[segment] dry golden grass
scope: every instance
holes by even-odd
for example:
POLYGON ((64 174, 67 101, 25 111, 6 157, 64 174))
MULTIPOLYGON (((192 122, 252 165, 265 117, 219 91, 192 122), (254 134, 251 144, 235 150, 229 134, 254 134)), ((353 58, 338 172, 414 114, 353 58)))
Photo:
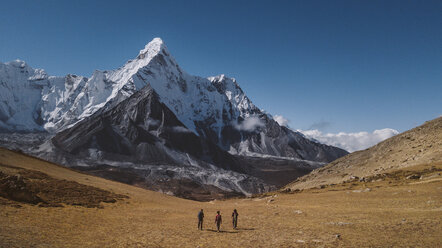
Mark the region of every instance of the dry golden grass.
POLYGON ((203 203, 181 199, 79 173, 59 166, 6 150, 0 148, 0 161, 4 164, 43 172, 55 178, 72 180, 84 184, 108 190, 118 194, 125 194, 131 198, 104 205, 104 209, 67 206, 60 208, 45 208, 24 204, 19 208, 7 205, 0 205, 0 247, 442 247, 442 183, 440 175, 441 164, 421 165, 413 168, 419 172, 434 166, 435 170, 429 170, 423 174, 423 180, 405 180, 402 175, 368 183, 360 182, 341 184, 320 189, 313 189, 293 194, 274 193, 255 198, 226 200, 203 203), (221 210, 224 220, 221 233, 214 232, 214 218, 216 210, 221 210), (239 229, 234 231, 231 227, 230 214, 234 208, 239 209, 239 229), (197 213, 201 207, 205 210, 205 230, 201 231, 197 230, 197 213))

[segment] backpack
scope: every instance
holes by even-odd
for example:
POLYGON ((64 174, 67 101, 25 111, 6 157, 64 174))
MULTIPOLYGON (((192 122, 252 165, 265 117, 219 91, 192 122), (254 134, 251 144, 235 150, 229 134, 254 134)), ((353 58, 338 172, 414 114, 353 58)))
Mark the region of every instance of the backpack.
POLYGON ((216 223, 221 222, 221 215, 217 215, 215 219, 215 221, 218 222, 216 223))

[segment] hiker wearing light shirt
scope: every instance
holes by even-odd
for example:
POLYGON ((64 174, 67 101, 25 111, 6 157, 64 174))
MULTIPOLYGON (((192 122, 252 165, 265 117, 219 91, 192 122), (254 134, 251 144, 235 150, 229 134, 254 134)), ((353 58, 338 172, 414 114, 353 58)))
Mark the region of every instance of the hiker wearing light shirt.
POLYGON ((233 229, 236 229, 237 228, 238 214, 237 210, 235 209, 234 208, 232 215, 232 219, 233 229))

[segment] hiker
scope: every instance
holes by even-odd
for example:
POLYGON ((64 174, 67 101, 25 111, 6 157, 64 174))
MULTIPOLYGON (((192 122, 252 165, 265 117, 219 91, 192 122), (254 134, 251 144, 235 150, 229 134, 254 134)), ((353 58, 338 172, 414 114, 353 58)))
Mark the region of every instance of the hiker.
POLYGON ((217 227, 217 232, 220 232, 220 226, 222 222, 222 218, 220 214, 220 211, 217 211, 217 214, 215 218, 215 222, 217 227))
POLYGON ((204 215, 203 210, 202 208, 198 214, 198 229, 202 230, 203 228, 203 223, 204 215))
POLYGON ((238 214, 237 210, 235 209, 234 208, 232 215, 232 219, 233 229, 236 229, 237 228, 238 214))

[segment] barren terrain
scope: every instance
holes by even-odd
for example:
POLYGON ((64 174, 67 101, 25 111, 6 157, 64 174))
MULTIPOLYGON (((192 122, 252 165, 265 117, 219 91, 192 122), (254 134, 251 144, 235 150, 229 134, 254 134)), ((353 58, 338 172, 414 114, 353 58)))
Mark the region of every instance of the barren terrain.
POLYGON ((112 203, 101 202, 98 207, 90 207, 61 203, 62 207, 48 207, 2 199, 0 215, 0 246, 5 247, 233 247, 424 247, 440 247, 442 243, 442 198, 441 163, 436 163, 417 165, 395 173, 379 175, 368 182, 353 181, 321 188, 287 193, 276 192, 251 198, 241 198, 222 201, 202 202, 190 201, 76 172, 50 163, 0 148, 1 172, 11 174, 11 166, 31 171, 38 171, 54 179, 71 181, 108 192, 115 196, 125 195, 112 203), (216 233, 213 221, 216 210, 220 210, 224 219, 221 233, 216 233), (203 232, 198 230, 196 216, 200 208, 204 209, 206 215, 203 232), (239 225, 237 230, 232 229, 229 216, 235 207, 239 211, 239 225))

